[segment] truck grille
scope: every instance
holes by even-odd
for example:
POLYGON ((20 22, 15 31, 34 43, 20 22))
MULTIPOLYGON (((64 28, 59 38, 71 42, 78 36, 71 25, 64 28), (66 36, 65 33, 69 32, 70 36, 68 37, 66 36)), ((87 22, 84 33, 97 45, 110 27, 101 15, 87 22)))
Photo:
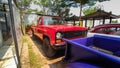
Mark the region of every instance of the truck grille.
POLYGON ((64 38, 71 38, 83 36, 86 36, 87 32, 88 31, 66 31, 68 32, 64 32, 64 38))

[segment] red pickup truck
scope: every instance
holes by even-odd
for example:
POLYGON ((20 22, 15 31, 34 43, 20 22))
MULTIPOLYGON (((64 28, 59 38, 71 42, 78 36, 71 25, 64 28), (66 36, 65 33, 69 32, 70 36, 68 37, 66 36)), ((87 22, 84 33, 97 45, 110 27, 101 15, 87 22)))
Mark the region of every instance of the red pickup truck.
POLYGON ((61 39, 63 38, 72 39, 76 38, 85 37, 87 33, 87 28, 78 26, 69 26, 64 22, 66 21, 63 21, 60 17, 56 16, 40 16, 38 19, 37 24, 34 26, 32 26, 32 32, 33 36, 35 35, 40 38, 43 42, 42 48, 44 52, 46 57, 51 58, 54 56, 55 56, 57 50, 60 50, 65 48, 65 42, 61 39))

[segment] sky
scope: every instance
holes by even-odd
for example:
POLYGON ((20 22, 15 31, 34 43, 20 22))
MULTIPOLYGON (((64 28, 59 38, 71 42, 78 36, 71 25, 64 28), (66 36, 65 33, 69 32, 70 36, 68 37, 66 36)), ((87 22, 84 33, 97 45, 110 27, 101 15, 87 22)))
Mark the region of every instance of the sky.
MULTIPOLYGON (((120 15, 120 0, 111 0, 109 1, 101 2, 100 4, 99 2, 95 5, 102 7, 100 8, 106 11, 106 12, 110 12, 111 10, 112 14, 119 15, 120 15)), ((79 6, 78 8, 74 8, 72 7, 70 11, 70 13, 72 13, 74 15, 79 16, 79 11, 80 13, 79 6)), ((83 14, 82 13, 82 15, 83 15, 83 14)))

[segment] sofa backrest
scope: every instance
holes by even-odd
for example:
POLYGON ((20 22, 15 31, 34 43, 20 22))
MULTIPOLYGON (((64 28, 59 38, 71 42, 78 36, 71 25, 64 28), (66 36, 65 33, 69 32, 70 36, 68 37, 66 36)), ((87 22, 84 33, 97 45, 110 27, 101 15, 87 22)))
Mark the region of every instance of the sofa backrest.
POLYGON ((99 35, 94 35, 94 38, 93 41, 94 39, 93 43, 94 45, 100 48, 108 50, 114 52, 120 51, 120 38, 118 37, 105 36, 99 35))

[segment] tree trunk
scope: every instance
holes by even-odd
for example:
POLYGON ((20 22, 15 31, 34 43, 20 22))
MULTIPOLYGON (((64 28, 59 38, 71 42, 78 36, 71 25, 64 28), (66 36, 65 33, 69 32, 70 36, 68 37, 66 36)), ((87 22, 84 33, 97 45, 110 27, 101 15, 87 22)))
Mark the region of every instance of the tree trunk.
POLYGON ((80 10, 79 21, 79 27, 80 25, 81 18, 82 10, 82 3, 80 6, 80 10))
POLYGON ((22 34, 24 35, 25 33, 25 26, 23 16, 23 10, 24 12, 23 8, 21 8, 22 6, 22 4, 20 8, 20 5, 19 7, 16 0, 13 0, 15 4, 20 11, 20 13, 21 25, 22 34))
POLYGON ((82 3, 80 6, 80 10, 79 21, 80 23, 81 19, 82 9, 82 3))
POLYGON ((23 17, 24 19, 23 9, 20 9, 20 13, 21 25, 21 29, 24 36, 26 33, 24 20, 23 17))

